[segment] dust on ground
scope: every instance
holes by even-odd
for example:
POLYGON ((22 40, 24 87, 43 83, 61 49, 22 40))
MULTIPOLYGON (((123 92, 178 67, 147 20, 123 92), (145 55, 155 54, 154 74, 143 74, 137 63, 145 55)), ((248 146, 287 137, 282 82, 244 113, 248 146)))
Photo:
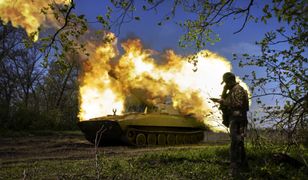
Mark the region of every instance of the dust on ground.
MULTIPOLYGON (((58 132, 41 135, 36 135, 30 134, 22 136, 12 137, 0 137, 0 158, 1 166, 22 162, 28 162, 40 160, 62 160, 66 159, 70 160, 87 159, 95 157, 95 146, 86 140, 81 132, 77 131, 73 132, 58 132)), ((225 134, 207 133, 206 131, 204 141, 196 144, 160 147, 143 147, 121 146, 115 146, 99 147, 98 149, 99 153, 103 153, 107 156, 129 156, 141 154, 150 151, 162 151, 168 149, 174 149, 201 148, 205 146, 216 144, 224 144, 228 143, 228 136, 225 134)))

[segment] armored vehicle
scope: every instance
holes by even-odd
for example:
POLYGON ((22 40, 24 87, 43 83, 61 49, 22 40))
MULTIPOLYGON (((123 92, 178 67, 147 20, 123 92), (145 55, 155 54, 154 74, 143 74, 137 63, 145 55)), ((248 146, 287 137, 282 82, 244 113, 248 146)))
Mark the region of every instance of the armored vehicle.
POLYGON ((143 146, 168 145, 182 144, 197 143, 203 139, 205 127, 203 123, 198 121, 191 115, 182 115, 172 107, 172 101, 168 96, 164 99, 155 100, 155 106, 144 98, 147 97, 146 91, 138 89, 134 89, 132 94, 126 97, 125 107, 127 107, 123 115, 116 115, 116 111, 114 111, 114 115, 109 115, 78 122, 78 125, 85 135, 86 139, 95 144, 103 145, 105 144, 110 145, 121 144, 125 143, 130 145, 143 146))
POLYGON ((203 131, 204 125, 191 116, 174 115, 165 113, 129 113, 124 115, 112 115, 101 117, 79 122, 79 126, 85 135, 86 139, 93 143, 101 145, 105 144, 110 145, 125 143, 125 144, 141 146, 170 145, 196 143, 203 139, 203 131))

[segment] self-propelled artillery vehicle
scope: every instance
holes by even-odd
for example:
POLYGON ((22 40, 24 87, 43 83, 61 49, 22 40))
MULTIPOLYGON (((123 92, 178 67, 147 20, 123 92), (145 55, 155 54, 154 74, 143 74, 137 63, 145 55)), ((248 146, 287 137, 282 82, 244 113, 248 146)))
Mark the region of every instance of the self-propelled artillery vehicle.
POLYGON ((162 104, 159 106, 148 106, 147 105, 137 106, 130 106, 127 112, 122 115, 116 115, 115 111, 113 115, 109 115, 78 122, 80 128, 85 135, 86 139, 91 142, 98 145, 107 145, 126 144, 140 146, 170 145, 183 144, 197 143, 203 140, 205 127, 203 123, 198 121, 192 116, 179 114, 171 108, 171 105, 162 104), (139 109, 143 109, 142 113, 139 109))
POLYGON ((126 144, 142 146, 147 145, 169 145, 182 144, 197 143, 203 139, 203 125, 194 118, 186 116, 165 114, 161 113, 151 113, 147 114, 143 113, 131 113, 123 115, 114 115, 96 118, 79 122, 79 126, 85 135, 86 139, 93 143, 106 144, 115 144, 126 143, 126 144))

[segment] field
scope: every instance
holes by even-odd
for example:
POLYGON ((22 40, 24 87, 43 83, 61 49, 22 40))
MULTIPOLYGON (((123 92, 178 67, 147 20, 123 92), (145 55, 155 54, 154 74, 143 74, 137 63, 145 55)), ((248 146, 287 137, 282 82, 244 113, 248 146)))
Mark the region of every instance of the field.
MULTIPOLYGON (((87 142, 79 131, 73 131, 71 132, 43 132, 11 134, 0 137, 0 156, 1 160, 0 175, 0 179, 232 179, 229 175, 228 142, 225 136, 208 134, 205 142, 197 144, 168 147, 129 147, 125 146, 101 147, 97 149, 91 144, 87 142)), ((260 149, 254 147, 250 144, 246 143, 249 165, 249 169, 241 173, 242 179, 308 179, 307 167, 301 157, 308 161, 308 152, 306 148, 300 157, 295 153, 288 154, 291 159, 282 158, 278 152, 279 146, 260 149)))

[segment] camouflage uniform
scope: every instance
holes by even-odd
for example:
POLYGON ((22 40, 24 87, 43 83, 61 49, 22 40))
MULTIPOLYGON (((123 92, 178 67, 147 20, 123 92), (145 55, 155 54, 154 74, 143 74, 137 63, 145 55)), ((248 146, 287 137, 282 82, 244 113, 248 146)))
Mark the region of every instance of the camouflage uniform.
POLYGON ((236 171, 239 166, 244 166, 248 165, 246 160, 246 156, 244 146, 244 135, 247 125, 247 112, 249 107, 248 102, 248 96, 246 91, 237 82, 229 91, 229 92, 222 96, 223 101, 221 105, 224 110, 223 112, 225 117, 225 121, 228 121, 230 132, 231 141, 230 152, 231 170, 236 171))

